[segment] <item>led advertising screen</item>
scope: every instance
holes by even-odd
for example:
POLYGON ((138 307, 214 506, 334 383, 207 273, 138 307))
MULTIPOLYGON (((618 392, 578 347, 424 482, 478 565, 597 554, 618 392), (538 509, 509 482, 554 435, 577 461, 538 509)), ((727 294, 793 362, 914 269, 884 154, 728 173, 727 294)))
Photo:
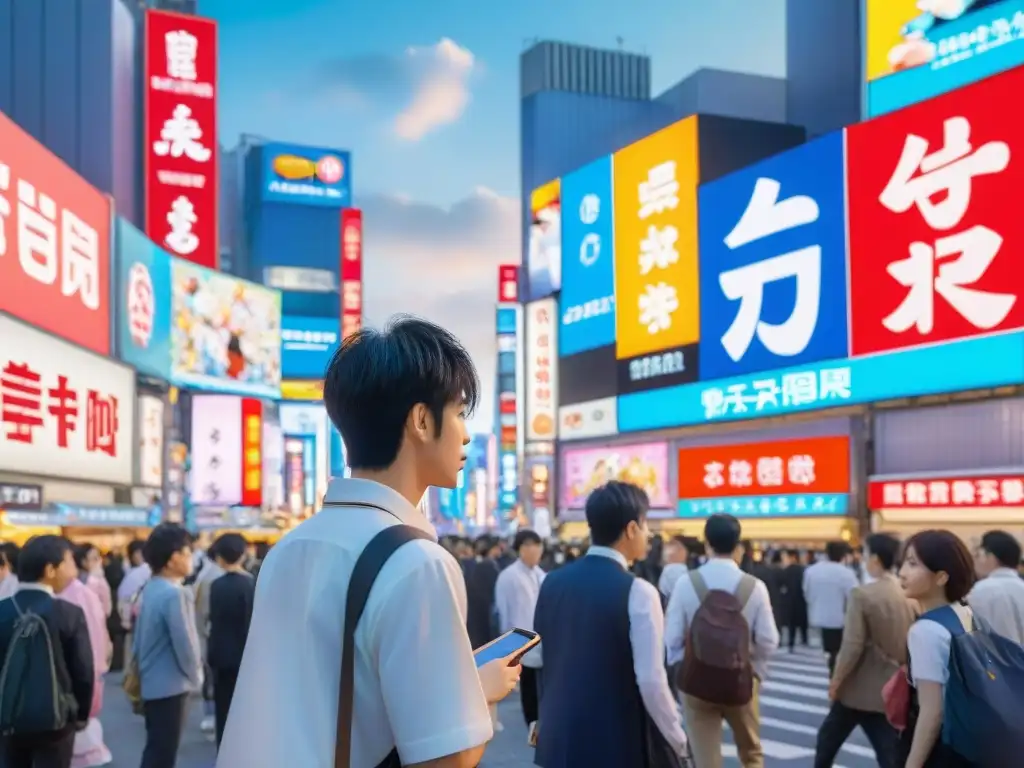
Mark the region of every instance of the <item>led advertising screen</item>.
POLYGON ((268 143, 261 146, 263 172, 262 197, 265 202, 285 203, 343 208, 352 205, 351 184, 351 157, 348 151, 331 150, 283 143, 268 143))
POLYGON ((289 379, 321 379, 330 360, 340 343, 340 322, 329 318, 305 317, 286 315, 282 318, 281 341, 281 361, 282 375, 289 379))
POLYGON ((594 448, 567 449, 562 452, 561 492, 559 500, 560 516, 571 510, 583 510, 587 498, 592 491, 612 480, 631 483, 643 489, 648 495, 652 509, 668 509, 676 506, 670 489, 668 444, 664 442, 594 448))
POLYGON ((117 217, 115 228, 116 294, 115 299, 116 315, 115 337, 118 356, 144 374, 169 381, 171 377, 171 344, 172 308, 171 271, 172 257, 124 219, 117 217))
POLYGON ((561 181, 556 179, 532 191, 530 198, 530 221, 528 233, 526 266, 529 286, 527 299, 531 300, 545 297, 559 290, 561 286, 561 181))

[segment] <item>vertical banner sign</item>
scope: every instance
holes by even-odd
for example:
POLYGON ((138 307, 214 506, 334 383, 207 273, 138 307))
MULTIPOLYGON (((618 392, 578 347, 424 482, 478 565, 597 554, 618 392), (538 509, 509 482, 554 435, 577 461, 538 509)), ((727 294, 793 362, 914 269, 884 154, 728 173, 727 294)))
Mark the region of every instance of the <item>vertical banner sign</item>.
POLYGON ((212 269, 219 269, 218 204, 217 85, 217 29, 215 21, 197 16, 150 10, 145 15, 144 134, 145 231, 151 240, 181 258, 212 269))
POLYGON ((498 303, 514 303, 518 302, 518 287, 519 267, 516 265, 506 265, 499 265, 498 303))
POLYGON ((243 474, 241 502, 243 506, 258 507, 262 505, 262 402, 253 398, 244 398, 241 405, 242 419, 242 466, 243 474))
POLYGON ((362 309, 362 234, 363 230, 361 209, 345 208, 342 212, 342 258, 341 269, 342 291, 342 339, 347 338, 361 328, 362 309))
POLYGON ((498 354, 498 459, 499 473, 497 506, 502 519, 506 519, 509 513, 515 509, 519 501, 518 463, 517 456, 517 420, 516 375, 517 337, 515 333, 502 333, 497 334, 498 354))
POLYGON ((557 357, 557 307, 554 299, 544 299, 527 305, 526 332, 526 374, 527 380, 526 403, 526 414, 527 418, 526 439, 532 441, 555 440, 557 423, 557 405, 556 400, 557 384, 556 373, 557 357))

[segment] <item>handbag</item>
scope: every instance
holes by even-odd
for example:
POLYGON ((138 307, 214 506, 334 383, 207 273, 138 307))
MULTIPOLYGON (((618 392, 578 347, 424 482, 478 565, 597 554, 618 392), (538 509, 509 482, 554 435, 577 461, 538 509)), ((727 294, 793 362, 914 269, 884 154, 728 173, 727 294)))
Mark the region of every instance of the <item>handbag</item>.
POLYGON ((122 688, 128 699, 134 714, 139 715, 143 714, 141 683, 138 662, 137 658, 133 655, 126 668, 122 682, 122 688))
POLYGON ((882 689, 882 695, 887 721, 898 731, 902 732, 907 729, 909 717, 911 693, 908 677, 908 670, 906 666, 900 666, 885 684, 882 689))

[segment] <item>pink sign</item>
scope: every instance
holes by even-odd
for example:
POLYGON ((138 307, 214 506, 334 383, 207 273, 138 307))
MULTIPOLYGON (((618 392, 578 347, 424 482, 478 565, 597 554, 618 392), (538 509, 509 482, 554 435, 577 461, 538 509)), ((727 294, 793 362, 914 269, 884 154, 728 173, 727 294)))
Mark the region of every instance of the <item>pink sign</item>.
POLYGON ((669 489, 668 443, 651 443, 646 444, 615 446, 564 451, 562 455, 562 483, 560 503, 560 510, 583 509, 587 496, 595 489, 613 479, 634 484, 640 487, 648 494, 652 509, 672 507, 672 501, 669 489))

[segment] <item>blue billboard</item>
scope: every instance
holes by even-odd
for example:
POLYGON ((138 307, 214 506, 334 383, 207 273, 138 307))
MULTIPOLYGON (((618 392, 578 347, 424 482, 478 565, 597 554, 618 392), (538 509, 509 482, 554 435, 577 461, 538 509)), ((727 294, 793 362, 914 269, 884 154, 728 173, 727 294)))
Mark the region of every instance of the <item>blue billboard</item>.
POLYGON ((847 357, 847 321, 844 133, 840 131, 780 154, 699 188, 699 262, 701 315, 700 379, 711 380, 847 357))
POLYGON ((124 219, 117 217, 115 227, 116 291, 114 306, 116 330, 115 339, 118 357, 142 373, 170 381, 172 359, 170 333, 172 318, 172 284, 171 269, 172 257, 124 219))
POLYGON ((561 188, 562 216, 562 265, 561 322, 558 335, 559 355, 565 356, 609 345, 615 342, 612 158, 608 155, 564 177, 561 188))
POLYGON ((282 319, 281 340, 281 355, 282 377, 288 379, 322 379, 327 365, 340 343, 340 322, 336 319, 313 317, 303 317, 284 315, 282 319))
POLYGON ((352 206, 351 183, 351 159, 350 152, 279 143, 269 143, 262 146, 262 201, 341 208, 352 206))
POLYGON ((498 335, 506 334, 515 335, 517 332, 517 307, 499 307, 497 310, 496 323, 498 335))

